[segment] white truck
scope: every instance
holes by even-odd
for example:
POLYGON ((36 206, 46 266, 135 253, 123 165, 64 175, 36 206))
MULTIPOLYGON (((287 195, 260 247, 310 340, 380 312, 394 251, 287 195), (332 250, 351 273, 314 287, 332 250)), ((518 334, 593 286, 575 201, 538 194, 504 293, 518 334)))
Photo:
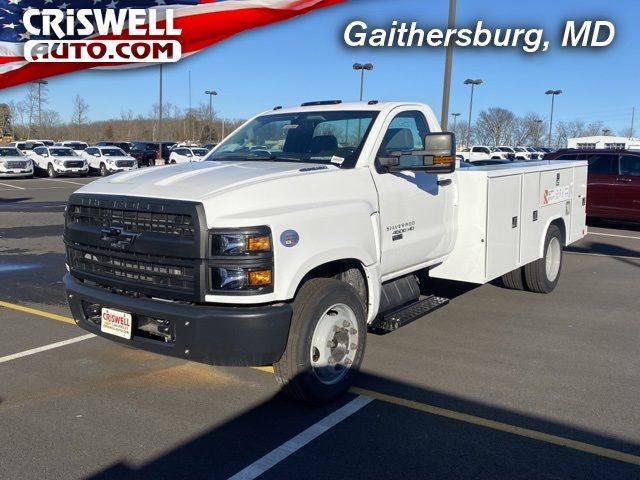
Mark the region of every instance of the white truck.
POLYGON ((481 145, 476 145, 462 149, 456 153, 457 157, 461 160, 472 162, 492 159, 493 160, 513 160, 515 157, 507 152, 500 150, 499 148, 481 145))
POLYGON ((276 108, 250 119, 215 148, 204 161, 122 173, 87 184, 70 197, 66 211, 64 236, 68 273, 63 280, 76 324, 88 331, 136 348, 215 365, 272 365, 285 392, 299 400, 326 401, 341 395, 351 384, 364 356, 367 330, 392 331, 447 303, 447 299, 428 295, 427 275, 482 284, 500 276, 508 287, 544 293, 554 290, 561 271, 563 247, 585 236, 586 162, 537 162, 456 169, 454 136, 442 132, 430 108, 420 103, 345 103, 329 101, 306 103, 294 108, 276 108))

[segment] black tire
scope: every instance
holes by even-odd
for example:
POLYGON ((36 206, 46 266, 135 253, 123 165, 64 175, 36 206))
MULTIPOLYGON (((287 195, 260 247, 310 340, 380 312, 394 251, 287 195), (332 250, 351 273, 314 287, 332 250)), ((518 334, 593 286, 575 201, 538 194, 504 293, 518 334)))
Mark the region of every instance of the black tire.
POLYGON ((53 166, 51 163, 49 163, 47 169, 47 174, 49 178, 56 178, 58 175, 53 166))
MULTIPOLYGON (((274 365, 276 379, 282 386, 283 393, 297 400, 317 403, 331 401, 341 396, 347 391, 357 374, 362 360, 366 344, 366 318, 364 306, 356 291, 351 285, 336 279, 320 278, 310 280, 301 287, 293 303, 293 313, 287 345, 283 356, 274 365), (341 364, 334 367, 315 368, 312 364, 312 338, 320 320, 337 313, 331 308, 338 305, 347 306, 355 316, 355 324, 346 329, 357 343, 351 364, 347 367, 341 364), (334 375, 342 369, 341 376, 331 383, 321 380, 320 376, 331 369, 334 375)), ((347 350, 354 345, 349 339, 347 350)), ((343 331, 333 336, 341 335, 343 331)))
POLYGON ((558 226, 552 224, 548 230, 545 238, 544 251, 543 257, 524 266, 524 270, 525 284, 528 291, 539 293, 549 293, 553 291, 557 285, 559 280, 562 267, 562 254, 563 250, 562 245, 562 234, 558 226), (554 278, 549 278, 546 265, 548 256, 551 254, 549 247, 551 242, 559 242, 559 255, 557 272, 554 278))
POLYGON ((506 288, 516 290, 525 290, 524 273, 522 266, 508 273, 503 275, 501 278, 502 285, 506 288))
POLYGON ((101 162, 99 170, 100 175, 104 177, 108 175, 109 173, 107 169, 106 170, 106 166, 103 162, 102 164, 101 162))

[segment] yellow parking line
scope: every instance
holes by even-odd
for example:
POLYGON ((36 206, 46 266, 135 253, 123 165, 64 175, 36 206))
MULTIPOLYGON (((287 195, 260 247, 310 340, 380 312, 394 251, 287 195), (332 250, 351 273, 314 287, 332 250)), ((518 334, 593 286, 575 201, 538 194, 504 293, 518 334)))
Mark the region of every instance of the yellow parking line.
POLYGON ((349 392, 373 398, 378 400, 435 415, 460 421, 536 440, 555 445, 561 446, 595 455, 636 465, 640 465, 640 456, 622 452, 566 438, 487 419, 410 400, 356 387, 352 387, 349 392))
POLYGON ((74 320, 71 318, 56 314, 40 310, 33 308, 11 303, 3 301, 0 301, 0 307, 3 307, 17 311, 58 321, 70 324, 75 324, 74 320))

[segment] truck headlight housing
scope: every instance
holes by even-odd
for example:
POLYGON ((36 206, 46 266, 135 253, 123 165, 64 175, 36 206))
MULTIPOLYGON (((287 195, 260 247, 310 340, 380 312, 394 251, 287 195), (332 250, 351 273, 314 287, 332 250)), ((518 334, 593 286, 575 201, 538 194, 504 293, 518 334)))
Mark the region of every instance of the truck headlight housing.
POLYGON ((271 229, 266 226, 235 229, 218 229, 209 231, 209 275, 211 292, 225 295, 234 294, 254 294, 269 293, 273 291, 273 251, 271 229))

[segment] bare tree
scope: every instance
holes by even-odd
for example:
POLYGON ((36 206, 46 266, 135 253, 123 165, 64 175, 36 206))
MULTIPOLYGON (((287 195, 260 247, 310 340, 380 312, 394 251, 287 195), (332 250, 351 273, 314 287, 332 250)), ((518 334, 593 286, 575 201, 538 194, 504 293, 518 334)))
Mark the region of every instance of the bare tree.
POLYGON ((515 119, 515 115, 509 110, 499 107, 492 107, 486 110, 481 111, 476 122, 475 130, 478 142, 499 145, 508 143, 512 134, 512 130, 515 119))
POLYGON ((87 114, 89 109, 89 105, 83 98, 78 95, 76 95, 73 100, 73 107, 72 118, 71 122, 76 128, 76 138, 80 138, 81 133, 81 129, 84 124, 88 122, 88 118, 87 114))

